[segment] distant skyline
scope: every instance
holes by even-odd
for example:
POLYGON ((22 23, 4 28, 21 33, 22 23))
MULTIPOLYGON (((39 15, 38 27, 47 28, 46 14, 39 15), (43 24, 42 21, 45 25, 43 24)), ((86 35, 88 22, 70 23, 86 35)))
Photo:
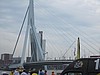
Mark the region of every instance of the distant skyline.
MULTIPOLYGON (((35 23, 37 31, 42 30, 44 35, 43 36, 45 40, 46 38, 46 50, 48 53, 48 57, 53 58, 58 57, 58 58, 63 56, 63 55, 67 50, 66 57, 66 58, 70 58, 68 57, 74 58, 74 50, 76 47, 76 41, 74 44, 70 49, 71 50, 68 50, 72 43, 77 40, 78 37, 80 37, 81 45, 81 57, 93 55, 97 54, 98 55, 100 51, 100 10, 100 1, 98 0, 34 0, 35 9, 35 23)), ((25 13, 29 3, 29 0, 1 0, 0 3, 0 52, 1 54, 6 53, 12 53, 16 40, 17 36, 23 20, 25 13)), ((25 26, 24 29, 18 45, 17 50, 15 56, 21 56, 21 51, 22 51, 24 35, 25 31, 25 26)), ((25 25, 27 24, 27 20, 26 19, 25 25)))

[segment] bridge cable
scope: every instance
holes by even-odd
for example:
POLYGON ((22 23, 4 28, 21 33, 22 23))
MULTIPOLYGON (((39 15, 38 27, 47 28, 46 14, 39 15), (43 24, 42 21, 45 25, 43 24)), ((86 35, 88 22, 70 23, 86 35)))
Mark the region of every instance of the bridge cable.
POLYGON ((25 22, 25 18, 26 19, 29 8, 29 5, 28 7, 25 14, 21 27, 18 35, 17 40, 15 44, 14 49, 12 54, 12 58, 14 54, 19 40, 21 33, 25 22))
POLYGON ((65 55, 69 50, 76 41, 74 41, 66 51, 63 55, 62 57, 66 56, 65 55))
MULTIPOLYGON (((59 17, 57 18, 61 19, 64 23, 66 22, 59 17)), ((97 51, 99 50, 97 50, 93 47, 91 48, 95 49, 97 51)), ((56 16, 54 14, 51 15, 56 16)), ((85 37, 82 35, 84 38, 87 38, 85 37)), ((73 27, 75 26, 70 25, 73 27)), ((75 27, 74 30, 76 30, 75 27)), ((78 33, 79 34, 81 35, 82 34, 78 33)), ((92 41, 91 44, 93 44, 92 41)), ((49 12, 48 9, 47 11, 49 12)), ((84 34, 86 35, 85 32, 84 34)), ((90 42, 89 39, 88 41, 90 42)), ((39 5, 39 4, 38 3, 38 5, 39 5)), ((88 44, 88 43, 87 42, 87 44, 88 44)), ((89 44, 89 46, 90 46, 90 45, 89 44)), ((96 46, 96 45, 95 44, 95 46, 96 46)))
MULTIPOLYGON (((51 26, 55 28, 56 27, 58 26, 56 26, 52 25, 54 26, 50 25, 49 29, 51 26)), ((54 31, 58 33, 58 31, 55 31, 58 29, 54 29, 54 31)), ((71 41, 73 40, 69 38, 71 41)), ((61 36, 64 38, 66 37, 61 36)), ((60 31, 59 35, 61 33, 60 31)), ((72 38, 76 39, 73 37, 72 37, 72 38)), ((71 36, 69 33, 68 34, 71 36)), ((37 5, 39 5, 38 3, 37 5)), ((62 29, 61 27, 60 29, 62 29)), ((64 34, 66 33, 62 33, 64 34)), ((49 14, 50 14, 50 13, 49 12, 49 14)), ((40 25, 40 24, 39 23, 39 25, 40 25)), ((42 25, 41 24, 41 26, 42 26, 42 25)), ((52 28, 51 27, 51 29, 52 29, 52 28)), ((69 36, 67 36, 67 37, 68 37, 69 36)), ((65 36, 66 36, 66 35, 65 35, 65 36)))

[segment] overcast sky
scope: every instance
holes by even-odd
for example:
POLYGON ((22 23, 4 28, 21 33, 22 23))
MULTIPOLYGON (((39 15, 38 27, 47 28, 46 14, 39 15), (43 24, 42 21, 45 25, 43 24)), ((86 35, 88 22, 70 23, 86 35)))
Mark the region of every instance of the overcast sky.
MULTIPOLYGON (((38 33, 38 30, 43 30, 44 34, 44 39, 46 39, 46 50, 48 53, 48 57, 54 58, 55 57, 62 57, 64 53, 66 53, 66 57, 74 57, 73 55, 73 51, 75 47, 76 49, 76 41, 74 44, 68 51, 68 49, 71 45, 73 42, 77 40, 78 37, 80 37, 81 43, 81 51, 82 57, 85 56, 96 55, 100 54, 99 52, 100 46, 100 1, 98 0, 35 0, 35 22, 36 27, 38 33)), ((16 40, 17 36, 21 26, 25 13, 29 3, 29 0, 1 0, 0 3, 0 54, 5 53, 12 53, 16 40)), ((23 43, 24 35, 25 30, 23 30, 23 33, 20 39, 20 41, 18 45, 17 50, 15 55, 18 56, 22 55, 21 54, 20 51, 22 48, 23 43)))

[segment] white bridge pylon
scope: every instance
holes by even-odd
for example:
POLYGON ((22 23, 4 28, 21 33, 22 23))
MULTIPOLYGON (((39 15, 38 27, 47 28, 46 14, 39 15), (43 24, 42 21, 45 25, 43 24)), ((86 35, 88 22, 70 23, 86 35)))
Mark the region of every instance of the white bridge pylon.
MULTIPOLYGON (((35 48, 33 50, 31 50, 32 53, 31 53, 31 58, 32 60, 31 60, 32 62, 36 62, 36 61, 43 61, 45 58, 44 58, 44 53, 46 52, 43 50, 43 48, 41 47, 41 45, 37 35, 36 28, 34 24, 34 1, 33 0, 30 0, 30 2, 29 2, 29 8, 28 8, 28 23, 27 23, 27 29, 26 29, 25 39, 24 39, 23 51, 22 51, 21 64, 23 64, 25 59, 25 52, 26 52, 27 43, 28 43, 28 35, 31 34, 30 36, 31 39, 30 39, 31 43, 34 43, 35 44, 35 48), (34 42, 31 41, 34 40, 34 42), (34 56, 35 56, 35 59, 34 59, 34 56), (33 36, 32 38, 31 36, 33 36)), ((31 45, 32 46, 32 45, 31 45)), ((32 49, 32 48, 31 49, 32 49)))

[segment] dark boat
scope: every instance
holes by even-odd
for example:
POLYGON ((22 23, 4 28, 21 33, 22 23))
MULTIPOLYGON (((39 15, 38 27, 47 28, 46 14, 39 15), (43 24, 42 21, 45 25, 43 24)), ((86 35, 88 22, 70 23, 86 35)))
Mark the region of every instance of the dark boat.
POLYGON ((69 64, 69 66, 65 69, 62 71, 61 75, 100 75, 100 58, 80 58, 82 59, 78 59, 69 64))

